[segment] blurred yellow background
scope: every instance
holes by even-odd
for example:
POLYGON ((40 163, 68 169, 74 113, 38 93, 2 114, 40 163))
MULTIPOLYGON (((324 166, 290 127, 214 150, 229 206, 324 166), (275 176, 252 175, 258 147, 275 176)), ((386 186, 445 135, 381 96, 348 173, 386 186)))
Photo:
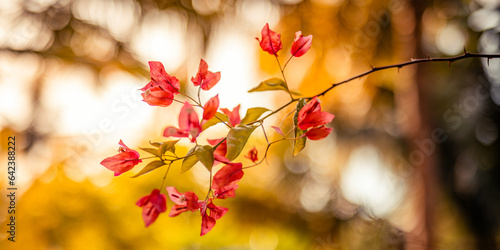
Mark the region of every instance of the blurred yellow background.
MULTIPOLYGON (((160 186, 165 170, 161 168, 138 178, 130 178, 143 164, 118 177, 98 163, 116 152, 120 138, 132 149, 148 145, 148 141, 161 141, 161 130, 168 125, 176 126, 180 105, 174 104, 169 108, 152 107, 143 102, 138 89, 149 82, 148 61, 161 61, 168 73, 179 78, 184 92, 194 96, 196 92, 189 79, 197 73, 200 58, 206 59, 210 71, 221 71, 222 79, 214 88, 202 95, 203 101, 219 93, 220 106, 231 109, 241 103, 241 116, 249 108, 258 106, 275 109, 288 102, 288 94, 267 92, 246 93, 263 79, 281 76, 275 58, 261 50, 256 39, 265 23, 282 36, 283 48, 278 54, 282 63, 288 58, 295 31, 313 35, 312 47, 303 57, 292 59, 285 71, 290 88, 309 96, 319 93, 331 85, 378 66, 403 62, 415 58, 454 56, 464 52, 500 53, 500 4, 497 0, 419 1, 397 0, 69 0, 14 0, 0 2, 0 184, 2 196, 0 207, 0 249, 431 249, 496 249, 500 244, 500 143, 498 139, 500 119, 500 59, 468 59, 451 63, 428 63, 377 72, 334 89, 321 98, 323 109, 337 115, 332 123, 333 133, 322 141, 309 141, 301 154, 293 158, 291 143, 283 142, 272 146, 266 163, 246 171, 235 198, 216 203, 230 210, 205 237, 199 237, 201 220, 198 214, 185 213, 173 219, 163 213, 150 228, 144 228, 137 200, 160 186), (16 243, 7 240, 8 206, 7 139, 16 136, 16 243)), ((209 182, 209 173, 200 164, 184 175, 179 174, 180 165, 174 165, 166 180, 167 186, 176 186, 180 192, 193 191, 203 198, 209 182)), ((283 111, 265 122, 267 135, 278 138, 270 126, 291 126, 284 121, 292 108, 283 111)), ((256 145, 261 158, 266 146, 262 131, 257 130, 243 152, 256 145)), ((228 129, 216 125, 201 135, 199 142, 224 136, 228 129)), ((178 150, 185 153, 191 145, 185 141, 178 150)), ((249 165, 250 161, 240 156, 239 161, 249 165)))

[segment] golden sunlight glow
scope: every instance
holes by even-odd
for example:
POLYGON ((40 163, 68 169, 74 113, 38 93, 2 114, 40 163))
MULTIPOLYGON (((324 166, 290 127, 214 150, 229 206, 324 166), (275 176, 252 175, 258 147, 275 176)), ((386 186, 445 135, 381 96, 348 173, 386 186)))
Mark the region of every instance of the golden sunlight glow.
MULTIPOLYGON (((485 238, 498 245, 498 225, 488 220, 500 214, 494 210, 498 167, 500 84, 499 36, 500 13, 498 0, 423 1, 386 0, 0 0, 0 164, 5 168, 0 173, 0 186, 9 188, 13 170, 6 170, 9 162, 16 164, 16 243, 10 244, 7 231, 9 195, 0 199, 0 249, 128 249, 410 249, 419 250, 435 246, 452 249, 458 246, 485 248, 480 246, 485 238), (232 110, 239 104, 242 119, 250 108, 263 107, 272 110, 249 122, 257 127, 248 135, 249 124, 236 127, 220 122, 202 131, 193 141, 182 137, 173 148, 159 147, 180 138, 162 136, 166 126, 182 127, 193 135, 202 122, 203 105, 217 94, 220 108, 232 110), (174 186, 182 193, 193 191, 199 199, 191 203, 189 194, 178 198, 194 209, 171 219, 169 212, 178 208, 170 198, 154 224, 146 227, 137 201, 155 189, 166 195, 168 186, 174 186), (143 101, 140 89, 151 81, 149 61, 160 61, 168 74, 179 79, 180 88, 169 107, 152 106, 143 101), (239 182, 237 171, 218 172, 225 164, 204 167, 215 158, 206 140, 225 138, 230 151, 242 151, 232 162, 242 164, 244 176, 239 182), (190 81, 199 71, 200 59, 206 60, 209 72, 221 72, 221 80, 208 91, 201 90, 190 81), (265 23, 281 37, 282 50, 266 52, 267 42, 258 43, 265 23), (264 91, 247 92, 269 78, 286 78, 287 87, 303 94, 291 93, 280 84, 264 91), (289 60, 292 47, 309 46, 307 38, 294 40, 297 30, 305 36, 313 35, 312 44, 305 54, 289 60), (451 63, 421 61, 411 62, 411 57, 435 58, 462 55, 464 47, 473 54, 438 60, 451 63), (297 112, 297 103, 309 103, 316 95, 322 104, 297 112), (185 100, 194 106, 197 119, 190 110, 179 119, 185 100), (238 184, 234 198, 223 197, 211 186, 224 188, 229 196, 238 184), (200 229, 216 220, 217 224, 207 235, 200 237, 200 229), (307 128, 301 138, 296 138, 297 128, 307 128), (139 155, 118 146, 120 140, 139 155), (197 163, 186 172, 187 164, 196 157, 197 163), (475 113, 464 107, 473 102, 475 113), (15 137, 15 149, 7 143, 15 137), (438 142, 436 132, 442 132, 438 142)), ((166 103, 169 94, 155 89, 146 93, 156 101, 166 103)), ((158 197, 144 208, 163 207, 158 197)), ((277 35, 270 31, 270 44, 277 45, 277 35)))
POLYGON ((207 62, 210 62, 210 67, 215 71, 221 71, 221 81, 210 91, 214 93, 225 93, 219 95, 220 103, 220 107, 226 107, 231 110, 240 103, 241 105, 240 114, 244 114, 247 108, 258 105, 262 105, 269 102, 269 99, 256 99, 247 91, 259 81, 257 74, 256 61, 255 55, 257 49, 252 39, 246 39, 251 37, 240 31, 237 25, 233 25, 228 23, 223 23, 215 31, 208 50, 207 57, 207 62))
MULTIPOLYGON (((144 17, 137 31, 132 38, 130 47, 145 64, 148 61, 161 61, 164 65, 167 72, 171 72, 176 70, 186 61, 186 51, 193 49, 192 47, 187 47, 189 43, 187 38, 193 34, 186 34, 186 18, 177 12, 166 10, 165 11, 151 10, 144 17)), ((194 39, 190 41, 195 41, 198 39, 194 39)))
POLYGON ((363 205, 368 214, 372 214, 378 217, 383 217, 389 215, 401 203, 405 193, 405 187, 402 180, 399 180, 397 176, 392 173, 388 168, 381 157, 377 149, 372 146, 361 146, 353 151, 347 164, 342 174, 341 181, 341 185, 342 191, 346 199, 356 204, 363 205))
POLYGON ((448 23, 438 34, 436 41, 438 49, 445 54, 450 55, 454 55, 458 54, 462 51, 465 46, 467 42, 467 38, 466 31, 458 24, 452 23, 448 23))

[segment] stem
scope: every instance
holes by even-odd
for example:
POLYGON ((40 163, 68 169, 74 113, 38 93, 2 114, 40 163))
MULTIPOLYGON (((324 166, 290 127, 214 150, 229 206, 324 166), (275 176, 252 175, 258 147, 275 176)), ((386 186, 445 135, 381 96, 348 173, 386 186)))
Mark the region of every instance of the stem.
POLYGON ((212 190, 211 188, 212 184, 212 170, 210 170, 210 176, 209 185, 209 189, 207 193, 207 195, 205 199, 205 203, 207 201, 209 197, 212 190))
POLYGON ((183 104, 183 102, 174 98, 167 98, 169 99, 176 102, 183 104))
POLYGON ((181 92, 178 93, 184 96, 194 102, 197 106, 202 107, 204 107, 200 104, 202 103, 200 103, 193 98, 181 92))
MULTIPOLYGON (((156 158, 157 158, 157 156, 149 156, 151 157, 147 157, 139 158, 139 160, 149 159, 156 158)), ((137 159, 132 159, 130 160, 123 160, 126 161, 132 161, 137 159)))
MULTIPOLYGON (((500 54, 490 54, 472 53, 466 52, 462 55, 453 57, 433 58, 411 59, 411 61, 390 65, 379 67, 372 67, 372 69, 363 73, 357 75, 350 78, 334 84, 325 90, 313 96, 304 98, 309 100, 316 96, 322 96, 324 95, 334 88, 338 86, 378 71, 393 68, 401 68, 409 65, 427 62, 441 62, 446 61, 450 63, 467 58, 487 58, 489 62, 489 60, 493 58, 500 58, 500 54)), ((280 111, 291 104, 297 101, 299 99, 293 99, 279 108, 260 119, 251 123, 263 122, 267 118, 271 116, 280 111)))
POLYGON ((198 93, 197 94, 198 100, 201 106, 202 101, 201 103, 201 100, 200 96, 201 88, 201 84, 198 89, 198 93))
POLYGON ((284 72, 284 68, 282 68, 278 58, 275 54, 275 57, 281 72, 285 85, 288 91, 287 92, 289 93, 291 100, 295 100, 294 99, 292 95, 289 90, 288 85, 284 72))
POLYGON ((169 155, 161 155, 164 156, 160 159, 163 161, 172 161, 178 159, 178 158, 177 156, 169 155), (173 157, 170 159, 166 158, 168 157, 173 157))
POLYGON ((267 143, 269 144, 269 141, 264 127, 262 122, 261 121, 260 125, 262 128, 265 138, 267 143))
MULTIPOLYGON (((451 65, 452 62, 460 60, 467 58, 488 58, 488 66, 489 64, 489 60, 493 58, 500 58, 500 54, 492 54, 470 53, 465 51, 463 55, 456 56, 452 57, 434 58, 430 58, 412 59, 409 61, 397 64, 390 65, 379 67, 374 67, 370 70, 334 84, 325 90, 316 95, 309 97, 305 97, 305 99, 311 99, 315 96, 322 96, 324 95, 334 88, 338 86, 378 71, 393 68, 401 68, 409 65, 427 62, 441 62, 446 61, 451 65)), ((262 124, 264 120, 280 111, 298 100, 293 98, 290 93, 290 95, 292 98, 289 102, 260 119, 249 124, 259 123, 258 122, 262 124)), ((282 139, 268 143, 264 156, 259 162, 249 166, 242 168, 245 169, 250 168, 259 165, 267 156, 268 151, 270 146, 275 143, 280 141, 287 140, 295 140, 298 138, 282 138, 282 139)), ((276 58, 279 66, 283 76, 285 84, 287 84, 284 74, 284 68, 282 68, 277 57, 276 58)), ((291 132, 295 130, 294 128, 287 133, 287 135, 291 132)), ((290 60, 289 58, 285 65, 286 66, 290 60)))
POLYGON ((265 119, 275 114, 288 106, 293 103, 299 100, 297 99, 292 99, 292 100, 285 104, 279 108, 273 111, 267 115, 262 118, 251 123, 250 124, 258 123, 258 122, 262 123, 265 119))
POLYGON ((290 56, 290 57, 286 62, 283 67, 283 71, 284 71, 286 67, 293 57, 293 55, 290 56))
POLYGON ((167 168, 167 170, 162 180, 162 182, 160 186, 160 190, 162 190, 166 177, 169 171, 172 164, 172 162, 170 162, 167 168))
POLYGON ((215 117, 230 129, 233 128, 231 125, 227 124, 228 123, 224 121, 220 118, 216 116, 218 115, 216 113, 215 117))
POLYGON ((172 162, 175 161, 187 158, 188 157, 195 155, 194 151, 193 153, 186 155, 182 157, 179 157, 173 160, 171 160, 172 162))
POLYGON ((268 143, 268 144, 265 151, 264 155, 261 160, 253 165, 247 166, 248 167, 243 167, 242 170, 245 169, 251 168, 261 164, 267 157, 268 152, 271 145, 278 142, 287 140, 286 138, 283 138, 279 139, 270 143, 268 143))
POLYGON ((227 138, 226 136, 225 138, 224 138, 213 147, 215 149, 213 150, 217 149, 217 147, 221 145, 227 138))
MULTIPOLYGON (((500 54, 490 54, 474 53, 470 53, 465 50, 463 55, 451 57, 433 58, 428 57, 419 59, 412 59, 409 61, 397 64, 390 65, 379 67, 374 67, 370 70, 342 81, 334 84, 322 92, 314 96, 322 96, 334 88, 338 86, 351 81, 362 77, 370 74, 377 71, 393 68, 401 68, 409 65, 427 62, 448 62, 450 66, 452 62, 460 60, 467 58, 488 58, 488 66, 489 64, 489 60, 493 58, 500 58, 500 54)), ((305 99, 310 99, 313 97, 309 97, 305 99)))

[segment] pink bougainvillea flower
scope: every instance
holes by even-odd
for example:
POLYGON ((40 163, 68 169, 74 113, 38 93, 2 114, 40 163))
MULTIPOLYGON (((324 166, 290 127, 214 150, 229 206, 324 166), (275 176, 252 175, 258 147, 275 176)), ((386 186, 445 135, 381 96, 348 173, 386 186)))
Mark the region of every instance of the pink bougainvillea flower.
POLYGON ((207 139, 208 143, 213 146, 214 146, 220 143, 220 145, 215 149, 214 154, 214 160, 215 160, 214 164, 217 164, 221 162, 227 164, 233 163, 231 161, 226 158, 225 157, 225 156, 227 152, 227 140, 224 139, 226 138, 222 138, 220 139, 207 139))
POLYGON ((216 72, 214 73, 210 71, 208 71, 208 64, 202 59, 201 58, 198 71, 195 77, 192 77, 191 80, 193 82, 194 86, 199 86, 201 85, 202 90, 209 90, 219 82, 221 78, 221 74, 220 72, 216 72))
POLYGON ((306 36, 304 37, 301 32, 302 31, 299 31, 295 33, 295 38, 293 43, 292 44, 291 52, 292 56, 299 57, 303 55, 310 49, 312 42, 312 35, 306 36))
POLYGON ((334 115, 324 111, 320 111, 322 112, 316 112, 309 114, 300 122, 299 123, 299 128, 303 130, 305 130, 309 128, 320 126, 328 123, 332 121, 334 117, 334 115))
POLYGON ((167 107, 173 102, 174 94, 168 91, 166 91, 161 88, 157 86, 154 86, 151 82, 141 89, 140 90, 144 91, 141 94, 143 98, 143 101, 147 103, 152 106, 156 106, 167 107))
POLYGON ((321 110, 320 102, 317 97, 315 97, 300 110, 297 117, 298 123, 298 128, 307 131, 303 135, 312 140, 319 140, 324 138, 330 134, 334 130, 326 127, 324 125, 331 122, 335 116, 335 115, 329 113, 321 110))
POLYGON ((321 108, 320 103, 317 97, 314 97, 311 101, 304 106, 299 112, 297 117, 299 122, 303 120, 308 114, 321 111, 321 108))
POLYGON ((213 204, 212 199, 209 199, 208 202, 203 202, 202 205, 201 211, 202 219, 202 223, 201 232, 200 236, 202 236, 209 232, 215 225, 216 224, 216 220, 220 219, 223 215, 227 213, 228 209, 224 207, 217 206, 213 204), (209 211, 209 213, 206 212, 209 211))
POLYGON ((319 98, 315 97, 299 111, 298 116, 298 127, 303 130, 306 130, 310 128, 324 125, 332 121, 335 116, 334 115, 324 111, 321 111, 321 107, 318 99, 319 98))
POLYGON ((220 143, 222 140, 222 143, 215 149, 214 154, 221 155, 221 156, 225 156, 227 152, 227 141, 223 139, 226 139, 225 138, 222 138, 218 139, 207 139, 208 144, 212 146, 214 146, 220 143))
POLYGON ((173 206, 169 215, 170 217, 174 217, 186 211, 191 211, 193 212, 199 209, 200 209, 202 204, 198 202, 198 198, 194 192, 189 192, 191 191, 186 192, 183 194, 178 192, 176 188, 171 186, 167 187, 166 188, 166 189, 171 200, 176 204, 173 206))
POLYGON ((100 164, 114 172, 114 176, 117 176, 132 169, 136 165, 143 161, 139 158, 140 156, 138 152, 129 148, 120 139, 119 144, 120 145, 118 154, 107 158, 100 162, 100 164))
POLYGON ((215 116, 216 113, 219 106, 219 99, 217 94, 216 96, 211 98, 204 106, 203 116, 203 120, 208 120, 215 116))
POLYGON ((232 162, 228 159, 223 156, 216 154, 214 154, 214 164, 221 162, 222 163, 227 164, 231 164, 232 162))
POLYGON ((154 189, 151 194, 143 197, 139 199, 136 203, 137 206, 142 207, 142 214, 143 220, 145 224, 145 227, 147 227, 153 223, 157 218, 159 214, 165 212, 167 208, 166 203, 166 196, 160 193, 160 190, 154 189))
POLYGON ((233 127, 241 123, 241 119, 239 113, 240 105, 238 105, 231 111, 229 111, 229 110, 225 108, 221 108, 221 111, 225 114, 229 116, 229 119, 233 127))
POLYGON ((315 140, 319 140, 324 138, 330 134, 333 130, 332 128, 328 128, 324 126, 321 126, 307 130, 305 134, 306 135, 308 139, 315 140))
POLYGON ((276 132, 282 136, 285 136, 281 129, 280 128, 275 126, 271 126, 276 132))
POLYGON ((186 101, 180 112, 178 121, 179 125, 179 128, 174 127, 170 126, 164 129, 163 134, 164 137, 168 137, 172 136, 181 138, 182 137, 191 137, 191 142, 194 142, 199 134, 202 130, 198 120, 198 116, 190 104, 186 101))
POLYGON ((244 174, 242 170, 242 163, 230 163, 221 168, 218 172, 214 175, 212 183, 212 189, 215 197, 221 199, 235 197, 235 191, 238 187, 237 183, 241 180, 244 174))
POLYGON ((258 159, 258 152, 255 146, 250 150, 248 151, 247 155, 244 156, 249 159, 253 162, 255 163, 258 159))
POLYGON ((168 74, 165 70, 163 64, 160 62, 154 61, 150 61, 149 64, 150 68, 151 82, 153 86, 155 86, 159 87, 164 90, 170 92, 174 94, 177 94, 180 88, 180 84, 177 78, 168 74))
POLYGON ((268 23, 266 23, 261 32, 262 38, 260 41, 257 37, 256 39, 260 42, 260 46, 263 50, 264 51, 268 52, 269 54, 277 56, 277 52, 282 49, 282 45, 280 37, 281 35, 275 32, 270 29, 268 23))

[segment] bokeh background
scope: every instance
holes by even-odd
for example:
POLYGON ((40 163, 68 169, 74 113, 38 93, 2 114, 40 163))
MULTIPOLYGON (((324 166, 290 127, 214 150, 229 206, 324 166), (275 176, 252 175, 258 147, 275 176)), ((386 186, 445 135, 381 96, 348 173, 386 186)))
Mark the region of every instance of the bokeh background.
MULTIPOLYGON (((322 98, 324 109, 337 115, 330 125, 335 131, 323 141, 309 141, 305 150, 293 159, 290 144, 286 142, 272 147, 266 164, 247 170, 234 199, 219 201, 230 210, 207 236, 199 237, 201 220, 199 214, 184 214, 173 219, 164 214, 149 228, 144 228, 136 201, 160 185, 165 169, 160 169, 138 178, 129 178, 145 164, 116 178, 98 162, 115 153, 120 139, 133 149, 161 139, 161 129, 168 125, 177 125, 178 104, 166 108, 152 107, 141 101, 139 89, 149 81, 148 60, 161 61, 169 73, 180 79, 183 91, 195 96, 196 91, 188 79, 196 73, 200 58, 205 58, 212 71, 222 71, 222 82, 201 97, 206 100, 218 93, 223 107, 242 105, 241 115, 250 107, 259 106, 274 109, 287 102, 288 95, 281 93, 246 93, 262 80, 280 75, 275 59, 260 49, 256 40, 265 23, 282 35, 284 49, 279 54, 282 61, 288 58, 295 31, 313 35, 313 46, 305 56, 292 60, 285 71, 290 86, 310 97, 335 83, 378 66, 408 61, 412 58, 451 56, 464 52, 500 53, 500 3, 496 0, 369 0, 134 0, 11 0, 0 2, 0 103, 1 157, 0 249, 496 249, 500 244, 500 144, 499 140, 500 98, 500 59, 468 59, 451 63, 422 64, 378 72, 336 88, 322 98), (7 139, 16 135, 17 243, 7 242, 7 139)), ((202 198, 206 193, 209 175, 201 165, 181 176, 175 164, 165 181, 182 192, 193 190, 202 198)), ((291 126, 285 121, 289 108, 266 122, 268 136, 277 138, 270 125, 291 126)), ((261 156, 266 144, 261 131, 257 131, 245 150, 255 145, 261 156)), ((221 137, 228 131, 223 127, 214 127, 200 139, 221 137)), ((182 152, 189 150, 187 142, 177 149, 182 152)), ((251 162, 241 157, 244 165, 251 162)))

